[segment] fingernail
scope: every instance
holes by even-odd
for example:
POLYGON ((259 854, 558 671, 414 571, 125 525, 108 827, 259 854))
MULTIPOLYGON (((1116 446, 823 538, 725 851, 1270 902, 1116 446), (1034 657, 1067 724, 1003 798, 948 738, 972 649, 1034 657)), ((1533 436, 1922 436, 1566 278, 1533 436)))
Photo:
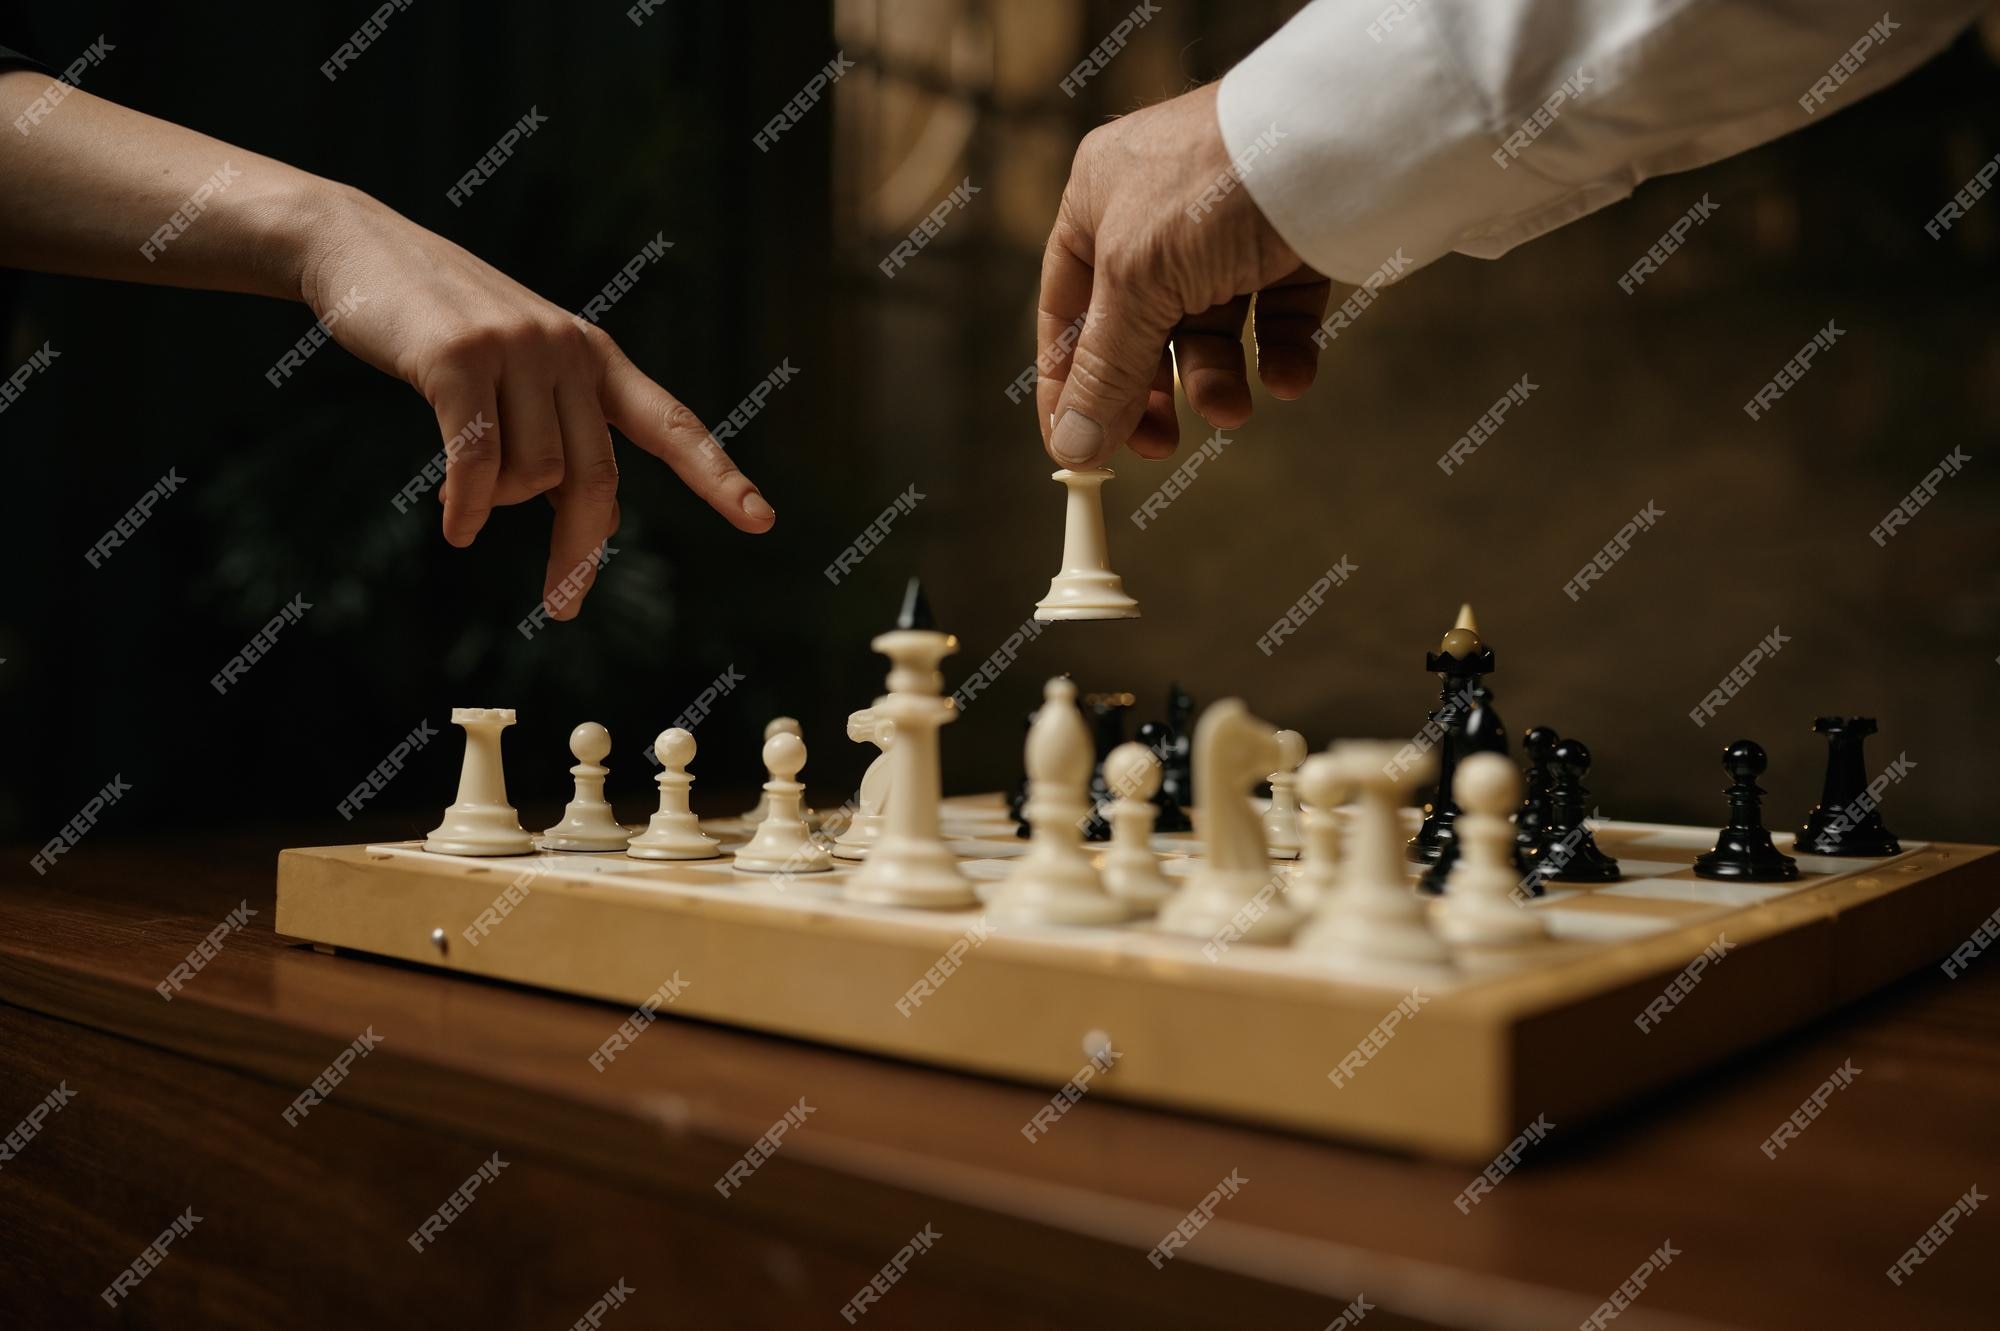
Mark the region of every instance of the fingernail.
POLYGON ((1065 413, 1056 427, 1051 440, 1051 451, 1064 465, 1073 468, 1088 467, 1096 458, 1102 446, 1104 435, 1101 426, 1072 408, 1065 413))
POLYGON ((742 510, 751 519, 761 521, 775 519, 775 511, 758 492, 752 491, 742 499, 742 510))

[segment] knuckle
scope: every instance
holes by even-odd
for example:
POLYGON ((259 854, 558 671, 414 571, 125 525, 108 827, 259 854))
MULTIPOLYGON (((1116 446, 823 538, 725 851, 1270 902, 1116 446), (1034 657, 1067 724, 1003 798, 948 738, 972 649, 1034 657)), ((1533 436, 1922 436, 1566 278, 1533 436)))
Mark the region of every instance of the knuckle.
POLYGON ((564 461, 558 453, 522 459, 517 466, 511 464, 509 469, 523 483, 538 493, 555 489, 563 483, 566 473, 564 461))
POLYGON ((497 362, 505 346, 505 338, 501 329, 491 325, 480 324, 461 327, 443 335, 438 347, 438 356, 445 364, 457 366, 486 366, 497 362))
POLYGON ((489 431, 480 437, 465 440, 454 450, 447 450, 447 471, 462 468, 478 469, 493 466, 501 457, 499 440, 489 431))
POLYGON ((614 459, 607 457, 593 460, 585 464, 575 482, 578 494, 586 500, 598 503, 609 503, 614 500, 618 490, 620 474, 619 469, 614 459))

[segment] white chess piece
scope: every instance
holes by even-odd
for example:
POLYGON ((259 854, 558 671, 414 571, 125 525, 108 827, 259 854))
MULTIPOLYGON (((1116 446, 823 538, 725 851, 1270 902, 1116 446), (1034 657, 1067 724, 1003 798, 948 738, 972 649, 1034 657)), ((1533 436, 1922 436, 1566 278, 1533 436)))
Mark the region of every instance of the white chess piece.
POLYGON ((759 873, 810 873, 831 870, 832 864, 828 851, 814 840, 803 815, 803 785, 795 780, 807 757, 805 744, 798 735, 781 731, 765 742, 762 755, 770 778, 763 787, 768 812, 751 841, 735 853, 734 868, 759 873))
POLYGON ((1433 919, 1440 935, 1449 942, 1470 945, 1507 945, 1547 938, 1547 925, 1537 913, 1518 904, 1513 894, 1521 881, 1512 861, 1513 829, 1508 816, 1521 800, 1521 777, 1513 762, 1502 754, 1486 752, 1469 755, 1456 768, 1452 794, 1461 811, 1455 826, 1459 852, 1445 879, 1443 899, 1433 908, 1433 919))
POLYGON ((894 728, 882 829, 861 868, 844 884, 843 895, 850 900, 909 907, 950 910, 974 906, 979 901, 942 836, 939 728, 957 717, 953 700, 942 696, 941 660, 958 649, 957 638, 934 629, 918 583, 912 578, 897 628, 873 638, 871 646, 892 661, 885 692, 873 706, 894 728))
POLYGON ((715 858, 720 854, 718 841, 702 833, 690 806, 690 788, 694 779, 686 770, 696 754, 696 740, 686 729, 676 727, 660 732, 653 749, 662 769, 656 779, 659 791, 659 806, 645 829, 627 841, 627 854, 641 859, 688 860, 715 858))
POLYGON ((894 724, 874 708, 863 708, 849 714, 847 732, 851 741, 873 743, 880 751, 865 771, 856 796, 856 808, 847 826, 835 840, 831 852, 838 859, 863 861, 881 832, 884 819, 882 812, 891 777, 889 752, 894 740, 894 724))
POLYGON ((1158 812, 1151 800, 1162 784, 1161 760, 1145 744, 1130 742, 1113 749, 1104 762, 1105 781, 1115 796, 1106 813, 1111 827, 1110 845, 1104 856, 1102 873, 1105 889, 1137 913, 1151 914, 1173 893, 1173 886, 1162 870, 1149 842, 1158 812))
POLYGON ((602 764, 611 747, 611 738, 604 725, 586 721, 573 729, 568 745, 577 763, 569 769, 574 779, 574 794, 560 821, 543 832, 539 843, 544 850, 595 852, 623 850, 631 834, 617 820, 612 806, 603 795, 608 769, 602 764))
MULTIPOLYGON (((797 719, 789 716, 779 716, 770 720, 763 729, 763 739, 766 743, 778 734, 787 733, 803 738, 802 726, 797 719)), ((756 804, 741 816, 741 821, 754 829, 768 816, 769 809, 767 797, 761 793, 756 804)), ((810 818, 810 811, 805 811, 805 815, 810 818)))
POLYGON ((1091 736, 1076 703, 1076 689, 1070 679, 1059 677, 1046 682, 1043 703, 1029 729, 1024 752, 1029 794, 1023 811, 1030 828, 1029 846, 988 904, 988 917, 998 924, 1097 925, 1121 921, 1131 913, 1125 904, 1108 894, 1083 844, 1083 826, 1091 812, 1089 789, 1094 758, 1091 736))
POLYGON ((1366 967, 1377 962, 1446 963, 1449 951, 1430 927, 1424 906, 1407 881, 1398 812, 1416 786, 1431 777, 1436 767, 1432 754, 1413 766, 1401 765, 1397 743, 1341 740, 1330 749, 1334 774, 1358 793, 1359 808, 1347 838, 1338 887, 1326 895, 1295 941, 1296 947, 1327 959, 1335 968, 1366 967))
POLYGON ((1248 794, 1257 782, 1279 766, 1279 750, 1274 727, 1249 713, 1242 700, 1231 698, 1210 705, 1195 726, 1192 759, 1194 786, 1203 803, 1197 816, 1208 852, 1159 914, 1159 928, 1170 933, 1213 939, 1226 928, 1245 941, 1280 942, 1297 926, 1300 916, 1279 897, 1282 875, 1269 864, 1260 817, 1248 794))
POLYGON ((1294 859, 1299 856, 1302 844, 1302 830, 1295 772, 1308 753, 1306 743, 1300 732, 1280 729, 1276 735, 1279 757, 1278 767, 1268 775, 1272 795, 1263 822, 1268 854, 1276 859, 1294 859))
POLYGON ((1286 890, 1289 903, 1303 911, 1314 912, 1338 886, 1339 874, 1340 822, 1336 809, 1347 793, 1347 784, 1341 775, 1339 763, 1326 753, 1307 758, 1297 771, 1296 788, 1302 808, 1303 845, 1298 871, 1286 890))
POLYGON ((1059 469, 1051 475, 1067 489, 1064 541, 1061 570, 1053 579, 1048 593, 1037 605, 1034 618, 1042 621, 1135 618, 1139 616, 1138 602, 1124 591, 1121 580, 1109 567, 1107 538, 1103 513, 1102 486, 1114 473, 1103 468, 1078 470, 1059 469))
POLYGON ((517 813, 507 800, 499 732, 517 721, 514 709, 486 708, 454 708, 450 720, 465 731, 465 747, 456 801, 445 811, 442 823, 430 832, 422 848, 437 853, 467 856, 507 856, 533 853, 533 838, 520 825, 517 813))

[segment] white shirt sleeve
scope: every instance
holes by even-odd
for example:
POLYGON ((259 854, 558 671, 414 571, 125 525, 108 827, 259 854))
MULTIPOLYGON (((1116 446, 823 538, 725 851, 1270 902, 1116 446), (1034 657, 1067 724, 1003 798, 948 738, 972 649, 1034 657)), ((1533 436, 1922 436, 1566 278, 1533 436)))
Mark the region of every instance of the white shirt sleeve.
POLYGON ((1224 78, 1217 97, 1221 133, 1243 184, 1282 237, 1313 267, 1339 281, 1358 284, 1400 253, 1403 267, 1421 266, 1452 250, 1487 258, 1621 199, 1648 177, 1699 167, 1815 122, 1894 81, 1944 47, 1984 6, 1984 0, 1315 0, 1224 78))

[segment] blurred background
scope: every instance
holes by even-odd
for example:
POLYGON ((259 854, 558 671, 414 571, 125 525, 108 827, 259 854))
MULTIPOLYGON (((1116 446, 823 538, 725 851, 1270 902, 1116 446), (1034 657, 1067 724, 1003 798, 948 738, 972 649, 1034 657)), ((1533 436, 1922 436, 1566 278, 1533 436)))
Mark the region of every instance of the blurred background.
MULTIPOLYGON (((1038 260, 1077 139, 1102 120, 1218 77, 1299 6, 1270 0, 1170 0, 1074 98, 1060 82, 1133 6, 1120 0, 884 0, 716 5, 666 1, 635 24, 624 3, 412 5, 333 83, 319 67, 377 6, 366 1, 286 9, 76 3, 9 10, 0 39, 60 69, 101 36, 113 47, 85 89, 362 188, 574 310, 658 233, 674 243, 603 320, 631 356, 714 426, 781 363, 796 371, 729 445, 781 515, 768 537, 737 534, 637 449, 624 448, 623 529, 582 619, 523 637, 540 589, 550 514, 538 503, 500 511, 470 551, 446 547, 430 500, 400 514, 389 501, 440 447, 421 399, 330 346, 277 389, 263 375, 311 326, 302 305, 0 272, 0 364, 9 372, 46 341, 62 354, 0 418, 11 592, 0 618, 0 837, 42 843, 116 773, 131 785, 101 835, 317 824, 316 841, 354 840, 335 807, 423 719, 442 732, 369 807, 418 834, 453 797, 459 749, 451 705, 516 706, 507 779, 529 825, 546 825, 568 794, 569 728, 595 718, 614 733, 612 794, 635 821, 653 800, 644 748, 720 675, 741 677, 698 726, 697 805, 714 809, 754 791, 762 725, 781 712, 803 720, 814 801, 837 805, 874 752, 845 740, 842 719, 880 690, 884 663, 868 650, 914 571, 963 647, 947 677, 955 685, 1022 625, 1058 565, 1063 511, 1028 398, 1006 393, 1031 360, 1038 260), (445 191, 531 105, 549 120, 462 209, 445 191), (208 682, 295 595, 313 607, 225 696, 208 682), (100 568, 84 552, 172 467, 185 482, 100 568), (893 279, 877 264, 965 178, 980 190, 893 279), (839 52, 853 68, 766 152, 752 137, 839 52), (922 497, 837 585, 822 571, 911 486, 922 497)), ((2000 840, 1991 768, 2000 667, 2000 201, 1986 201, 1937 241, 1923 225, 2000 146, 2000 27, 1991 19, 1904 83, 1733 161, 1643 185, 1635 197, 1491 262, 1451 256, 1393 287, 1327 350, 1313 393, 1288 405, 1258 393, 1254 417, 1144 531, 1128 517, 1175 465, 1128 460, 1105 494, 1114 561, 1145 617, 1050 628, 944 734, 947 789, 1000 789, 1018 776, 1023 718, 1051 673, 1138 695, 1131 724, 1160 715, 1169 680, 1206 702, 1231 694, 1320 747, 1339 736, 1412 736, 1437 696, 1423 658, 1469 600, 1500 665, 1489 682, 1513 731, 1544 722, 1592 744, 1594 802, 1608 817, 1717 823, 1723 744, 1750 735, 1771 750, 1771 822, 1792 827, 1817 796, 1825 759, 1815 714, 1872 713, 1871 771, 1903 752, 1914 768, 1886 800, 1887 822, 1907 837, 2000 840), (1847 333, 1760 422, 1740 406, 1830 319, 1847 333), (1883 548, 1868 533, 1954 447, 1972 463, 1883 548), (1704 195, 1718 207, 1659 273, 1628 296, 1616 279, 1704 195), (1452 475, 1436 459, 1523 375, 1538 391, 1452 475), (1574 602, 1562 587, 1649 500, 1665 516, 1574 602), (1705 728, 1687 715, 1775 627, 1788 641, 1705 728), (1341 558, 1357 571, 1268 655, 1257 641, 1341 558)), ((1212 432, 1184 411, 1183 456, 1212 432)))

